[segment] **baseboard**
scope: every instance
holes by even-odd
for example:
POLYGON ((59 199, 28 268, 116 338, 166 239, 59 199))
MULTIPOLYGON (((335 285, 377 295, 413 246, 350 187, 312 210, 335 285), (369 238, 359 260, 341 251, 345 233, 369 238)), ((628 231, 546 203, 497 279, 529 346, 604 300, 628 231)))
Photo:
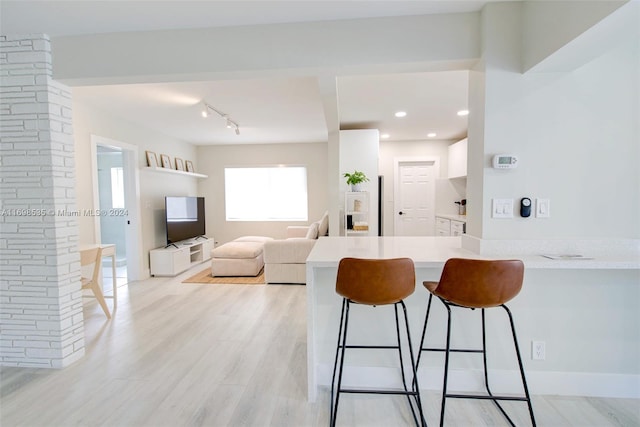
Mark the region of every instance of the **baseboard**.
MULTIPOLYGON (((571 372, 531 371, 526 373, 527 384, 532 395, 554 395, 622 398, 640 398, 640 375, 622 374, 606 374, 571 372)), ((363 367, 355 367, 345 366, 343 381, 344 387, 361 387, 394 388, 401 387, 399 368, 363 367)), ((480 392, 484 391, 482 370, 451 370, 449 374, 448 389, 463 392, 480 392)), ((523 393, 518 371, 489 370, 489 379, 493 393, 523 393)), ((442 370, 433 368, 420 368, 418 374, 420 389, 431 390, 442 390, 442 370)), ((330 386, 333 365, 319 365, 317 379, 319 386, 330 386)))

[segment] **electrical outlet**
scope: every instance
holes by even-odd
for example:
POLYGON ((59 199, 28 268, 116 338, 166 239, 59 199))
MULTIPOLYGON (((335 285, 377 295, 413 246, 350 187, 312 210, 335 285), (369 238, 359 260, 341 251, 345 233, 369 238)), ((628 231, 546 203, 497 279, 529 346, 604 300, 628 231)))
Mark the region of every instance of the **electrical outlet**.
POLYGON ((545 360, 546 356, 546 345, 544 341, 532 341, 532 356, 531 356, 533 360, 545 360))

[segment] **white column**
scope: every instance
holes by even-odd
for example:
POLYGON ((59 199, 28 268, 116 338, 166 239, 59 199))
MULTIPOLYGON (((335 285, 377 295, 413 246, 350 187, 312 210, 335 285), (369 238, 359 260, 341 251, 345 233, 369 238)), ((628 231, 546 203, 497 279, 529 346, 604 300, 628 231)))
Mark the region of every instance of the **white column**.
POLYGON ((84 355, 84 336, 79 257, 77 248, 78 236, 74 187, 75 173, 70 89, 52 80, 51 48, 49 38, 44 35, 0 36, 0 91, 2 95, 0 106, 0 347, 0 365, 59 368, 69 365, 84 355))

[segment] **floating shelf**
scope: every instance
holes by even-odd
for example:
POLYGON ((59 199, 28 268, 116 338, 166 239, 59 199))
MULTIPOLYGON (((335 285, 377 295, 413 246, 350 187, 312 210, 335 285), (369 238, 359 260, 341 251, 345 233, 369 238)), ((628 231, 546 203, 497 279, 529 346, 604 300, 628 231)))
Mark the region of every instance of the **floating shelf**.
POLYGON ((196 178, 208 178, 208 175, 190 172, 176 170, 167 168, 157 167, 148 166, 148 167, 143 168, 149 171, 159 172, 164 173, 174 174, 191 177, 196 178))

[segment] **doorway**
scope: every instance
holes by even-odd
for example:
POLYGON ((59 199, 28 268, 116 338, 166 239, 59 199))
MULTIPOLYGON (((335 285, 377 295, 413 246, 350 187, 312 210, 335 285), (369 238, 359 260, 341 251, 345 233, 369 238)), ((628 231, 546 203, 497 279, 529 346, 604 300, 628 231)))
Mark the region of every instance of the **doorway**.
MULTIPOLYGON (((122 286, 129 282, 140 278, 140 271, 141 235, 138 218, 140 217, 137 163, 137 147, 124 143, 92 135, 94 190, 94 208, 101 213, 95 216, 95 241, 104 244, 114 244, 116 248, 116 277, 118 286, 122 286)), ((112 274, 111 261, 106 258, 103 261, 103 283, 110 284, 112 274)))
POLYGON ((116 272, 117 285, 121 286, 127 283, 126 226, 128 215, 125 203, 124 172, 124 156, 122 149, 98 144, 97 148, 98 208, 101 213, 98 219, 100 224, 100 242, 104 244, 115 244, 116 252, 116 270, 111 269, 111 258, 104 258, 103 263, 103 283, 111 283, 112 270, 116 272))
POLYGON ((435 181, 439 173, 438 159, 395 159, 394 214, 394 236, 433 236, 435 232, 435 181))

